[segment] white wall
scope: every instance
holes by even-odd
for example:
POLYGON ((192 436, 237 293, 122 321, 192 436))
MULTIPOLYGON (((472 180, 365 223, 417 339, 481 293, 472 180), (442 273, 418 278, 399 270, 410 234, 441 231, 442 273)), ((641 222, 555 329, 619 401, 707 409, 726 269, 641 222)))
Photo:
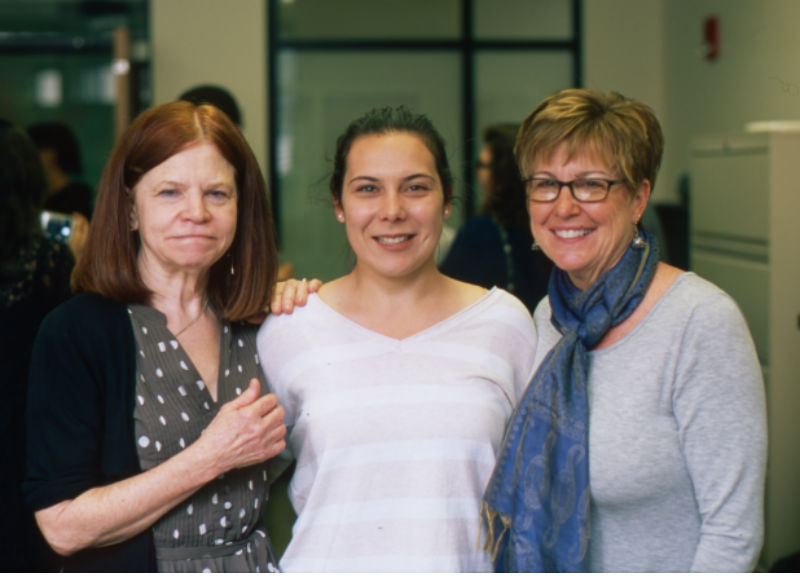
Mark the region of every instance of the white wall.
MULTIPOLYGON (((665 79, 664 69, 665 49, 663 34, 663 0, 584 0, 583 29, 584 87, 605 92, 614 91, 645 102, 653 108, 666 132, 669 121, 664 89, 665 79)), ((670 168, 672 149, 667 146, 653 198, 654 202, 678 202, 674 189, 665 183, 663 176, 670 168)), ((671 0, 682 4, 684 0, 671 0)))
POLYGON ((199 83, 214 83, 228 88, 237 99, 243 115, 243 132, 264 170, 268 166, 267 51, 267 17, 265 0, 150 0, 150 22, 153 105, 176 99, 186 89, 199 83))
MULTIPOLYGON (((716 132, 739 132, 750 121, 782 119, 800 119, 800 9, 800 3, 795 0, 670 0, 664 2, 665 80, 664 84, 669 122, 668 144, 678 170, 687 170, 689 145, 692 136, 716 132), (716 61, 706 61, 699 52, 704 17, 713 13, 719 16, 720 54, 716 61)), ((673 179, 677 177, 677 172, 670 175, 673 179)))

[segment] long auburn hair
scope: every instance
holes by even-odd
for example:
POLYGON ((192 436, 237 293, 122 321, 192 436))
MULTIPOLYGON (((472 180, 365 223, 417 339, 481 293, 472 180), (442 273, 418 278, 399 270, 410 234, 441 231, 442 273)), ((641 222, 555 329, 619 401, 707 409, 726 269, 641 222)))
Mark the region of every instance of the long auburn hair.
POLYGON ((272 217, 265 182, 254 155, 240 131, 224 113, 212 106, 181 101, 163 104, 149 109, 134 120, 115 147, 106 165, 99 185, 96 204, 85 249, 72 274, 73 292, 95 292, 121 303, 147 303, 153 293, 143 283, 137 264, 140 241, 138 232, 132 229, 131 215, 134 203, 134 188, 144 174, 179 152, 200 143, 211 143, 234 168, 237 188, 237 229, 230 250, 210 268, 207 286, 208 301, 224 320, 235 321, 262 313, 268 306, 277 276, 277 250, 272 217))

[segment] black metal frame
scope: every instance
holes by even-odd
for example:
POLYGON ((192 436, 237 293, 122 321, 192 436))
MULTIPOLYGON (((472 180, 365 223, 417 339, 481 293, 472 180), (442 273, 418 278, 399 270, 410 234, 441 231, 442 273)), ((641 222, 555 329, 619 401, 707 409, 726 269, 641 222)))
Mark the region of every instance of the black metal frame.
MULTIPOLYGON (((473 12, 473 0, 461 0, 460 39, 443 41, 417 40, 326 40, 318 41, 281 39, 278 30, 277 0, 268 0, 268 60, 267 91, 269 103, 268 117, 269 163, 268 167, 272 206, 276 221, 276 229, 280 238, 280 222, 278 217, 280 204, 276 166, 277 162, 277 125, 280 95, 277 88, 277 55, 280 50, 288 49, 300 51, 344 51, 358 49, 397 51, 457 51, 462 57, 462 123, 465 134, 470 137, 474 132, 475 53, 482 50, 503 51, 535 50, 540 51, 570 51, 573 56, 573 86, 581 87, 583 80, 582 33, 582 0, 572 0, 572 39, 560 41, 483 41, 474 39, 473 12)), ((465 145, 463 161, 463 182, 471 182, 475 162, 471 147, 465 145)), ((467 218, 474 213, 474 201, 471 186, 465 188, 465 210, 467 218)))

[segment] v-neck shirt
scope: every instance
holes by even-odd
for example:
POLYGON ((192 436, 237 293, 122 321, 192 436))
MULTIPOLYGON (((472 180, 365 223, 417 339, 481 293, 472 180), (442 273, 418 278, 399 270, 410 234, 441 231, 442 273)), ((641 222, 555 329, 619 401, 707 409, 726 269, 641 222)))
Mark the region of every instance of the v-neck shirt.
POLYGON ((316 295, 311 295, 306 306, 286 315, 269 317, 258 334, 258 349, 269 385, 286 409, 287 447, 298 463, 290 485, 290 497, 298 515, 291 541, 280 563, 285 571, 316 572, 491 571, 491 561, 479 544, 481 498, 494 464, 509 416, 531 376, 536 338, 531 316, 520 301, 503 290, 494 288, 467 308, 409 337, 398 339, 375 332, 337 312, 316 295))
MULTIPOLYGON (((214 401, 197 369, 177 339, 167 327, 165 315, 150 306, 132 305, 128 307, 137 347, 136 403, 134 421, 138 455, 143 471, 152 468, 172 457, 195 441, 214 418, 223 404, 237 397, 246 389, 251 378, 258 378, 265 394, 266 388, 255 345, 257 327, 242 323, 221 323, 220 332, 218 399, 214 401)), ((205 486, 159 520, 152 528, 160 571, 196 571, 224 569, 228 571, 271 570, 276 566, 268 537, 261 527, 263 511, 268 495, 267 463, 229 471, 205 486)))

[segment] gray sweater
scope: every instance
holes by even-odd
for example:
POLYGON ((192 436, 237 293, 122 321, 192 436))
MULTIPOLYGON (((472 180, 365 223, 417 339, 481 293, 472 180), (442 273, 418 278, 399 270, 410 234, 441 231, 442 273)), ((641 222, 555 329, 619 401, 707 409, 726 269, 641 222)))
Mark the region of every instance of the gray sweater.
MULTIPOLYGON (((742 572, 754 569, 763 540, 763 499, 766 459, 766 420, 763 381, 755 349, 744 318, 733 300, 718 288, 690 272, 681 275, 634 330, 613 346, 591 352, 589 380, 590 403, 589 441, 591 493, 592 497, 590 569, 599 572, 715 572, 742 572)), ((560 337, 550 322, 551 311, 548 298, 538 305, 534 317, 540 341, 535 360, 537 366, 560 337)))

